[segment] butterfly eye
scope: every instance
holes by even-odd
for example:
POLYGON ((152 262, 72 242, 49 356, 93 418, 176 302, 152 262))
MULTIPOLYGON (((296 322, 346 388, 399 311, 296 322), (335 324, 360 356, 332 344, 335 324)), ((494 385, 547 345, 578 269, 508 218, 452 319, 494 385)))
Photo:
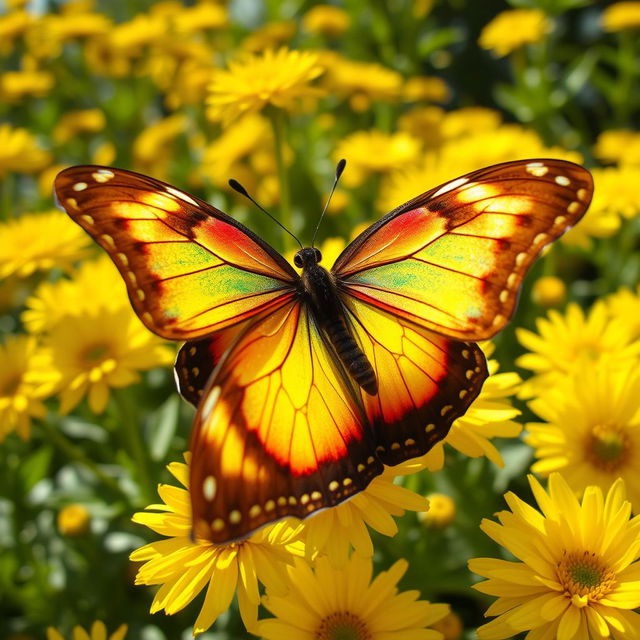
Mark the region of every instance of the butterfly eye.
POLYGON ((303 267, 303 262, 302 258, 298 252, 294 257, 294 263, 296 267, 301 268, 303 267))
POLYGON ((316 248, 314 248, 315 256, 316 258, 316 262, 319 263, 322 259, 322 255, 320 251, 316 248))

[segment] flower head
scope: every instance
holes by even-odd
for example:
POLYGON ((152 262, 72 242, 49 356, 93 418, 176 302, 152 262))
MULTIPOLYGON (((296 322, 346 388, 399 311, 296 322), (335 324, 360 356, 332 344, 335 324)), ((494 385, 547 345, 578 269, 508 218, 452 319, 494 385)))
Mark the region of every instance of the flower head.
POLYGON ((82 504, 68 504, 59 511, 57 517, 57 526, 60 533, 65 536, 72 537, 80 536, 84 534, 89 530, 91 519, 89 511, 82 504))
POLYGON ((313 6, 304 16, 302 22, 304 29, 311 33, 320 34, 331 37, 336 37, 342 35, 349 27, 351 23, 351 19, 348 13, 341 8, 326 4, 313 6))
POLYGON ((50 73, 45 71, 31 70, 24 70, 22 71, 11 71, 3 73, 0 77, 0 99, 9 103, 17 103, 29 97, 42 97, 48 94, 55 84, 55 77, 50 73))
POLYGON ((35 173, 47 166, 51 160, 50 154, 39 147, 33 135, 25 129, 19 128, 13 128, 8 124, 1 124, 0 129, 0 180, 7 172, 28 173, 35 173))
POLYGON ((131 553, 131 561, 144 562, 136 577, 136 584, 161 585, 151 606, 151 613, 163 610, 170 615, 184 608, 206 587, 206 595, 199 615, 194 625, 194 635, 202 633, 212 625, 220 614, 227 610, 236 591, 242 618, 248 629, 255 623, 260 598, 258 582, 264 584, 274 593, 283 595, 287 589, 283 568, 292 561, 293 546, 298 536, 298 528, 291 527, 286 520, 261 530, 242 542, 218 545, 202 540, 191 541, 191 508, 188 490, 188 465, 176 462, 168 466, 169 471, 185 488, 162 484, 157 488, 163 504, 153 505, 133 516, 133 521, 148 527, 166 538, 146 545, 131 553))
POLYGON ((106 126, 106 119, 104 113, 99 109, 86 109, 82 110, 75 110, 66 112, 58 121, 53 131, 53 137, 56 142, 63 144, 73 139, 80 134, 89 134, 101 131, 106 126))
MULTIPOLYGON (((74 627, 72 636, 68 640, 124 640, 128 627, 124 623, 110 635, 108 637, 106 627, 102 621, 95 621, 89 631, 84 631, 86 630, 79 626, 74 627)), ((65 640, 64 636, 50 626, 47 630, 47 640, 65 640)))
POLYGON ((565 378, 552 388, 547 390, 529 404, 531 409, 546 422, 526 425, 529 434, 524 440, 534 448, 536 460, 531 471, 545 475, 560 470, 574 491, 582 493, 588 485, 596 485, 606 492, 619 476, 624 480, 635 513, 640 512, 640 479, 637 474, 640 463, 640 409, 637 404, 640 393, 640 372, 637 359, 619 368, 605 366, 585 368, 565 378))
POLYGON ((549 311, 547 318, 537 318, 536 323, 538 334, 522 328, 515 329, 519 342, 530 351, 516 360, 517 365, 533 371, 534 375, 523 383, 519 396, 525 398, 531 398, 543 389, 553 386, 564 376, 572 372, 602 364, 606 360, 622 363, 626 360, 636 358, 640 350, 640 342, 633 342, 633 330, 631 325, 622 318, 610 318, 606 306, 603 302, 597 302, 587 314, 575 303, 569 304, 564 315, 554 310, 549 311))
POLYGON ((483 28, 479 40, 479 45, 483 48, 493 51, 497 56, 504 56, 527 44, 533 44, 541 41, 550 28, 545 14, 540 9, 516 9, 502 12, 483 28))
POLYGON ((635 292, 625 287, 620 288, 618 291, 606 297, 604 301, 612 318, 617 318, 627 324, 631 329, 633 338, 636 339, 640 338, 640 285, 638 285, 635 292))
POLYGON ((64 213, 58 210, 45 213, 24 215, 19 218, 0 225, 0 278, 14 276, 25 278, 37 271, 47 271, 56 267, 67 271, 71 269, 74 263, 88 255, 91 241, 87 234, 64 213))
POLYGON ((326 558, 318 558, 314 572, 304 561, 297 559, 295 565, 287 568, 290 587, 288 595, 272 594, 269 588, 263 601, 266 608, 277 617, 259 621, 256 629, 265 640, 280 640, 284 638, 299 638, 323 640, 351 639, 356 640, 400 640, 414 638, 425 640, 441 640, 441 634, 426 628, 444 617, 448 612, 448 605, 431 603, 419 599, 419 591, 398 592, 397 583, 409 567, 405 560, 398 560, 388 571, 382 572, 372 581, 372 561, 354 554, 346 565, 339 569, 332 567, 326 558))
POLYGON ((617 130, 606 130, 599 135, 594 149, 594 155, 601 160, 605 162, 612 162, 624 164, 629 163, 636 164, 640 163, 640 133, 632 130, 627 130, 619 129, 617 130))
POLYGON ((606 8, 602 14, 602 24, 605 31, 614 32, 630 29, 636 29, 640 28, 640 2, 636 1, 625 1, 615 3, 606 8))
POLYGON ((212 120, 227 123, 241 115, 261 110, 270 105, 277 108, 293 111, 299 99, 317 97, 322 93, 318 88, 312 86, 312 82, 324 72, 319 63, 317 54, 311 52, 293 51, 283 47, 277 51, 267 50, 263 54, 249 55, 244 58, 230 62, 227 70, 221 70, 214 73, 213 80, 209 88, 208 115, 212 120))
POLYGON ((0 443, 10 431, 15 431, 24 439, 28 439, 30 432, 30 422, 32 417, 43 418, 47 412, 41 400, 45 394, 33 383, 31 377, 35 368, 35 362, 37 347, 35 339, 31 337, 14 335, 7 338, 4 343, 0 345, 0 361, 2 365, 0 369, 0 443))
POLYGON ((60 413, 67 413, 77 405, 86 393, 92 411, 97 414, 104 412, 108 401, 110 389, 128 386, 139 380, 139 371, 171 363, 172 351, 162 341, 147 330, 129 307, 122 307, 112 310, 100 309, 99 313, 90 312, 68 315, 52 329, 46 337, 38 372, 39 380, 45 389, 59 392, 61 402, 60 413))
POLYGON ((588 486, 581 503, 560 474, 554 473, 549 477, 549 489, 547 493, 531 475, 528 480, 541 511, 535 510, 510 492, 504 496, 511 510, 498 513, 499 523, 483 519, 481 529, 516 557, 516 561, 485 558, 471 559, 469 569, 489 579, 474 586, 481 592, 498 598, 485 614, 498 617, 476 630, 479 638, 497 640, 511 638, 520 632, 529 631, 528 638, 635 638, 640 625, 640 614, 630 611, 640 606, 640 591, 637 587, 640 565, 640 516, 630 519, 631 504, 625 500, 624 482, 618 479, 605 496, 599 487, 588 486))
POLYGON ((543 307, 553 307, 558 306, 565 302, 567 293, 567 289, 565 283, 561 279, 556 276, 543 276, 534 282, 532 289, 531 296, 535 303, 543 307))

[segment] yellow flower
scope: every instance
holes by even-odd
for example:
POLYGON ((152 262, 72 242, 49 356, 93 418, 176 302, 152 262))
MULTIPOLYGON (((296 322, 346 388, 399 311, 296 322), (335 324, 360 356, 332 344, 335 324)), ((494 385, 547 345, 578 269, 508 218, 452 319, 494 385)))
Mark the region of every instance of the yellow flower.
POLYGON ((113 310, 99 309, 92 313, 88 312, 68 315, 55 325, 46 338, 38 373, 40 382, 45 389, 58 392, 61 400, 60 412, 66 414, 77 405, 86 393, 92 411, 97 414, 104 412, 108 401, 110 389, 128 386, 140 380, 137 372, 168 364, 172 361, 172 351, 145 328, 130 308, 123 307, 113 310))
POLYGON ((419 598, 419 591, 398 592, 397 584, 408 568, 407 560, 399 560, 387 571, 382 572, 372 581, 372 564, 370 559, 364 559, 354 554, 345 567, 338 569, 331 566, 325 558, 318 558, 314 572, 304 561, 297 559, 293 567, 287 567, 290 590, 286 596, 273 593, 269 587, 263 605, 277 617, 259 621, 255 631, 267 640, 279 640, 283 638, 333 640, 350 638, 361 640, 441 640, 441 634, 426 628, 447 615, 449 608, 444 604, 432 604, 419 598))
POLYGON ((615 3, 606 8, 602 14, 602 24, 605 31, 614 32, 630 29, 635 29, 640 28, 640 2, 636 1, 628 1, 615 3))
POLYGON ((118 24, 109 31, 109 42, 111 47, 119 53, 132 57, 137 57, 141 55, 145 47, 159 42, 168 32, 168 23, 164 16, 158 15, 139 14, 129 21, 118 24))
POLYGON ((471 559, 469 570, 489 579, 473 586, 481 592, 498 598, 484 615, 497 617, 477 630, 478 638, 489 640, 511 639, 520 632, 529 631, 528 638, 636 638, 640 623, 640 615, 630 610, 640 607, 640 590, 636 587, 640 569, 640 516, 629 520, 631 505, 625 499, 624 481, 618 479, 605 496, 599 487, 588 487, 580 504, 561 474, 550 475, 548 494, 531 475, 529 481, 541 513, 510 493, 504 496, 511 510, 498 513, 499 523, 484 519, 480 529, 516 557, 517 561, 486 558, 471 559))
POLYGON ((270 105, 290 111, 294 110, 297 101, 302 98, 312 98, 323 94, 318 88, 310 85, 324 71, 319 64, 317 54, 311 52, 293 51, 283 47, 277 51, 267 50, 263 54, 247 56, 229 63, 228 70, 220 70, 214 73, 213 81, 209 88, 208 109, 208 117, 213 120, 220 120, 227 124, 241 115, 261 110, 270 105))
POLYGON ((4 100, 11 103, 19 102, 27 97, 42 97, 48 94, 54 85, 54 76, 50 73, 45 71, 29 70, 22 71, 10 71, 0 75, 0 99, 4 100))
POLYGON ((143 173, 151 174, 160 179, 166 179, 170 161, 173 155, 172 142, 184 132, 187 124, 186 116, 181 113, 177 113, 155 122, 146 127, 134 140, 132 150, 135 168, 143 173))
POLYGON ((30 333, 50 332, 62 320, 70 315, 78 315, 105 310, 110 312, 130 307, 125 285, 114 264, 108 256, 102 254, 95 260, 82 262, 78 269, 73 272, 71 279, 62 278, 54 282, 41 282, 31 297, 26 300, 25 309, 21 316, 22 323, 30 333))
POLYGON ((407 79, 403 86, 403 97, 406 102, 430 101, 435 102, 445 102, 450 98, 450 93, 446 84, 441 78, 426 76, 415 76, 407 79))
POLYGON ((319 34, 331 37, 337 37, 342 35, 349 27, 351 23, 351 19, 348 13, 341 8, 325 4, 321 4, 313 7, 304 14, 302 21, 303 28, 307 31, 314 34, 319 34))
POLYGON ((398 130, 406 132, 416 139, 420 140, 426 148, 431 148, 438 147, 443 143, 442 130, 442 125, 445 113, 442 108, 431 105, 424 107, 415 107, 404 112, 398 119, 398 130))
POLYGON ((89 529, 91 517, 89 512, 83 505, 77 504, 69 504, 64 507, 58 512, 57 519, 57 526, 60 533, 65 536, 72 537, 80 536, 86 533, 89 529))
POLYGON ((523 383, 519 395, 523 398, 529 398, 554 385, 568 374, 601 365, 606 361, 621 363, 627 360, 636 358, 640 351, 640 342, 633 342, 633 330, 631 325, 623 319, 615 318, 611 319, 603 302, 599 301, 590 310, 587 316, 575 302, 569 304, 564 315, 557 311, 550 310, 547 318, 536 318, 537 333, 521 328, 515 329, 519 343, 531 352, 519 357, 516 361, 517 366, 533 371, 534 375, 523 383))
POLYGON ((443 640, 459 640, 463 637, 464 627, 461 617, 451 610, 445 617, 432 625, 433 629, 443 634, 443 640))
POLYGON ((635 293, 624 286, 616 292, 606 297, 604 301, 607 306, 610 315, 614 318, 618 318, 630 327, 633 339, 640 339, 640 285, 638 285, 635 293))
POLYGON ((502 12, 483 28, 478 41, 482 48, 490 50, 498 56, 504 56, 527 44, 534 44, 541 41, 549 30, 550 26, 545 14, 539 9, 516 9, 502 12))
POLYGON ((602 161, 607 162, 638 164, 640 163, 640 133, 630 130, 609 130, 601 133, 598 137, 594 150, 594 155, 602 161))
POLYGON ((636 359, 621 367, 604 366, 584 368, 561 381, 529 403, 530 408, 547 423, 527 424, 528 436, 524 439, 535 451, 536 461, 531 470, 544 476, 554 471, 560 471, 574 491, 582 493, 588 485, 594 485, 606 492, 619 476, 625 481, 634 512, 640 512, 640 479, 638 472, 640 461, 640 409, 638 405, 640 394, 640 361, 636 359))
POLYGON ((326 71, 323 80, 323 84, 331 94, 335 94, 349 99, 350 107, 357 112, 365 112, 374 101, 394 102, 400 97, 404 78, 397 72, 376 63, 353 61, 338 55, 333 52, 322 52, 322 58, 326 71))
POLYGON ((55 211, 39 214, 28 214, 0 225, 0 278, 15 276, 22 278, 28 277, 36 271, 46 271, 57 267, 69 271, 74 263, 88 255, 91 239, 64 212, 55 211))
POLYGON ((227 610, 236 591, 241 617, 249 630, 257 619, 257 611, 260 601, 258 581, 277 594, 286 594, 286 580, 283 569, 291 561, 295 546, 299 531, 284 521, 260 530, 244 541, 225 545, 215 545, 205 540, 191 540, 191 508, 188 490, 188 465, 176 462, 168 466, 169 471, 186 489, 170 485, 159 485, 158 492, 164 504, 148 506, 145 511, 134 514, 133 521, 146 526, 167 538, 145 545, 130 555, 132 561, 145 563, 138 571, 135 584, 162 585, 155 595, 151 608, 151 614, 164 609, 166 614, 171 615, 186 607, 206 586, 207 590, 202 607, 193 629, 194 636, 204 632, 214 623, 217 617, 227 610))
POLYGON ((0 129, 0 180, 7 172, 28 173, 34 173, 39 171, 49 164, 51 160, 50 154, 39 147, 33 135, 25 129, 19 128, 13 128, 8 124, 1 124, 0 129))
POLYGON ((253 32, 242 41, 241 48, 245 51, 255 53, 278 48, 291 40, 294 36, 296 32, 296 22, 289 20, 283 20, 268 23, 253 32))
POLYGON ((13 11, 0 17, 0 55, 6 56, 12 52, 14 45, 14 41, 26 32, 34 18, 27 12, 21 10, 19 11, 13 11))
POLYGON ((108 166, 114 164, 117 154, 116 146, 111 141, 106 141, 95 148, 95 149, 92 155, 92 162, 95 164, 108 166))
POLYGON ((41 400, 45 394, 32 383, 31 376, 34 370, 37 347, 35 339, 31 337, 20 335, 9 335, 4 343, 0 343, 0 361, 2 365, 0 369, 0 443, 10 432, 15 431, 24 439, 28 439, 30 435, 31 417, 43 418, 47 412, 41 400))
POLYGON ((561 305, 565 302, 567 292, 565 283, 559 278, 555 276, 544 276, 534 282, 531 293, 532 298, 535 303, 543 307, 553 307, 561 305))
POLYGON ((63 144, 73 139, 80 134, 91 133, 95 133, 103 130, 106 124, 106 119, 104 113, 99 109, 95 108, 93 109, 77 110, 65 112, 58 121, 53 131, 53 138, 58 144, 63 144))
MULTIPOLYGON (((445 139, 452 140, 468 136, 482 132, 487 132, 494 131, 501 126, 501 115, 498 111, 484 107, 466 107, 449 112, 444 115, 442 122, 442 132, 445 139)), ((520 136, 531 133, 523 129, 509 129, 510 133, 513 132, 520 136)), ((541 141, 528 138, 527 143, 541 146, 541 141)))
POLYGON ((447 495, 439 493, 432 493, 426 496, 429 503, 429 511, 418 513, 418 519, 426 528, 439 530, 444 529, 454 522, 456 515, 456 506, 454 500, 447 495))
POLYGON ((347 168, 342 177, 346 185, 355 186, 361 184, 372 173, 384 174, 392 171, 398 167, 414 162, 419 156, 421 150, 419 141, 403 131, 390 135, 374 129, 369 131, 357 131, 345 137, 338 145, 333 155, 336 161, 342 158, 347 158, 347 168))
MULTIPOLYGON (((107 636, 107 629, 102 621, 97 621, 93 623, 89 633, 79 626, 74 627, 72 636, 68 640, 124 640, 128 627, 124 624, 117 628, 111 635, 107 636)), ((64 636, 50 626, 47 630, 47 640, 65 640, 64 636)))
MULTIPOLYGON (((441 470, 444 465, 444 444, 450 445, 468 457, 474 458, 485 456, 495 464, 502 467, 504 463, 499 451, 489 439, 497 437, 514 438, 520 434, 523 427, 512 419, 520 415, 520 411, 512 406, 509 398, 517 393, 521 383, 520 376, 514 372, 498 373, 499 363, 491 358, 488 362, 489 378, 485 381, 480 393, 463 416, 455 420, 446 438, 438 443, 425 455, 417 459, 431 471, 441 470)), ((494 349, 493 343, 481 343, 486 356, 490 358, 494 349)))
POLYGON ((424 465, 414 461, 409 461, 396 466, 386 468, 382 475, 374 478, 364 491, 357 494, 351 499, 331 508, 319 512, 303 521, 306 557, 310 560, 317 555, 326 555, 334 566, 341 567, 347 562, 351 548, 364 557, 370 557, 373 553, 373 547, 367 526, 386 536, 393 536, 399 531, 392 516, 398 517, 404 515, 405 510, 428 511, 429 504, 426 498, 394 483, 394 477, 407 475, 424 469, 424 465))
POLYGON ((214 2, 204 1, 192 7, 183 7, 179 13, 177 13, 173 19, 176 31, 180 34, 192 34, 197 32, 221 29, 227 26, 228 22, 228 18, 227 9, 223 6, 214 2))

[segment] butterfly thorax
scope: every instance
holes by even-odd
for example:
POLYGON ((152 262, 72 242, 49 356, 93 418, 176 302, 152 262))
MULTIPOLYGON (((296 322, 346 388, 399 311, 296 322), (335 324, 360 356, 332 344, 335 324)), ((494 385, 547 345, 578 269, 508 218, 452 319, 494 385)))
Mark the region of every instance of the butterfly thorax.
POLYGON ((316 248, 306 248, 297 253, 293 262, 302 269, 300 292, 312 313, 314 319, 330 340, 339 358, 354 381, 370 395, 376 395, 378 388, 378 383, 372 366, 351 333, 346 317, 346 313, 332 274, 318 264, 322 256, 316 248))

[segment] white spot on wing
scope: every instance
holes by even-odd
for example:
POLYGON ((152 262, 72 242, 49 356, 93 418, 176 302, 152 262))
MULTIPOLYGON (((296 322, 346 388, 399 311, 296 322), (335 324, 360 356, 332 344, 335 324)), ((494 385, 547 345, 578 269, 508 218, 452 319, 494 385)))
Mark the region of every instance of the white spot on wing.
POLYGON ((213 409, 220 395, 221 391, 221 387, 214 387, 208 394, 202 403, 202 410, 201 414, 203 420, 207 419, 209 415, 213 409))
POLYGON ((203 485, 203 492, 204 496, 207 501, 212 501, 215 496, 217 487, 215 478, 210 475, 205 478, 203 485))
POLYGON ((72 188, 73 188, 74 191, 78 192, 82 191, 86 189, 88 185, 84 182, 79 182, 74 184, 72 188))
POLYGON ((192 198, 186 194, 170 186, 166 186, 166 191, 173 196, 178 198, 194 206, 199 206, 197 202, 192 198))
POLYGON ((439 196, 467 183, 470 180, 467 178, 459 178, 444 185, 433 194, 433 198, 439 196))

